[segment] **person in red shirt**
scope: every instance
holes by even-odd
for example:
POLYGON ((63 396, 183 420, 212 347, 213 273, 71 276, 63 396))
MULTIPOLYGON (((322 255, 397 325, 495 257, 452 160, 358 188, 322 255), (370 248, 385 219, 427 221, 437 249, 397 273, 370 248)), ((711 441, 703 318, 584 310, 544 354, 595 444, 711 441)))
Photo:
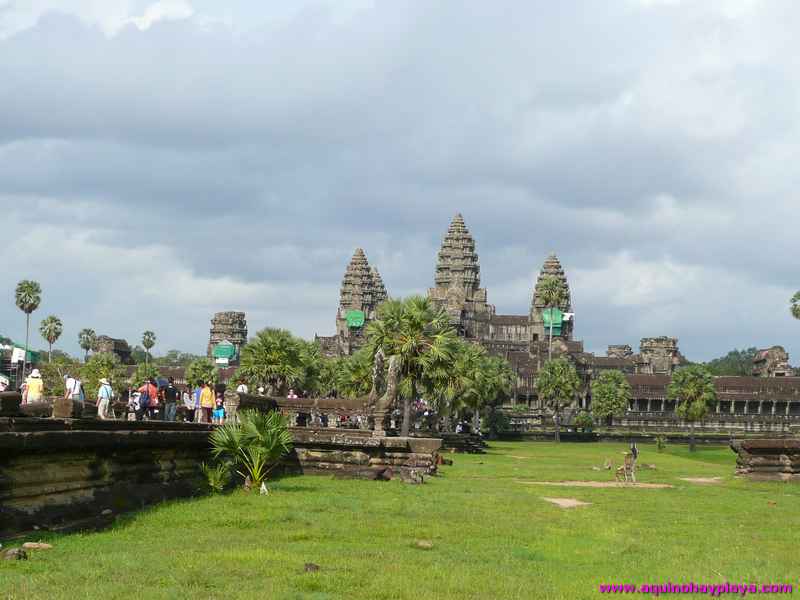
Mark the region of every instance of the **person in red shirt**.
POLYGON ((149 421, 155 419, 155 417, 159 403, 158 398, 158 388, 154 379, 147 381, 137 390, 140 394, 140 413, 137 418, 137 420, 142 420, 142 417, 146 414, 149 421))

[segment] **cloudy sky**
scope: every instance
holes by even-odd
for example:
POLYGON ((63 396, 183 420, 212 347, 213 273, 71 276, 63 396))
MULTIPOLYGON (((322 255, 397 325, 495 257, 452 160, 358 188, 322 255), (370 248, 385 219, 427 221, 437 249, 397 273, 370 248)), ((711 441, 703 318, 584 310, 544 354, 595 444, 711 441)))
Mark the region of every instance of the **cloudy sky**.
POLYGON ((55 313, 65 321, 62 349, 78 354, 77 331, 84 327, 136 342, 145 328, 158 333, 157 353, 173 348, 203 352, 213 311, 246 310, 251 333, 265 326, 283 326, 303 336, 332 333, 341 277, 355 246, 362 246, 395 297, 432 286, 436 251, 454 213, 461 211, 477 242, 485 288, 499 313, 527 313, 534 278, 548 252, 558 252, 572 285, 577 333, 592 351, 654 335, 675 335, 691 360, 709 359, 739 346, 783 344, 800 362, 800 324, 789 317, 787 302, 800 283, 796 272, 800 141, 800 6, 793 0, 612 0, 507 2, 322 0, 275 2, 192 0, 0 0, 0 206, 5 261, 0 292, 0 333, 24 340, 24 316, 13 306, 14 285, 22 278, 38 279, 45 295, 33 322, 55 313))

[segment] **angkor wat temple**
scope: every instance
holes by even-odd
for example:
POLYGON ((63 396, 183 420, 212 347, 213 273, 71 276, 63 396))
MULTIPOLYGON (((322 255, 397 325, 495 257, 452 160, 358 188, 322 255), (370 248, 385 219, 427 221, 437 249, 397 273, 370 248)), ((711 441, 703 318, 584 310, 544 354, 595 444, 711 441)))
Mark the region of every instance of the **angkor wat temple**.
MULTIPOLYGON (((512 404, 524 404, 543 413, 547 410, 538 400, 534 387, 536 374, 548 357, 548 339, 552 320, 552 356, 566 358, 573 363, 584 382, 584 390, 572 411, 591 407, 590 383, 593 376, 604 370, 617 369, 626 373, 634 390, 629 414, 651 415, 655 418, 674 414, 674 405, 666 400, 666 387, 675 368, 688 362, 679 351, 677 338, 668 337, 648 337, 641 339, 638 353, 625 344, 609 345, 605 357, 584 351, 583 342, 573 338, 576 323, 567 276, 557 256, 553 253, 546 258, 531 291, 530 311, 524 315, 506 315, 497 313, 480 281, 480 265, 475 243, 461 215, 457 213, 448 228, 437 257, 433 287, 428 290, 428 296, 446 311, 461 336, 483 346, 491 353, 507 359, 517 375, 512 404), (565 300, 557 310, 547 312, 540 298, 540 286, 546 276, 554 276, 562 285, 565 300)), ((719 399, 714 414, 764 419, 782 418, 800 421, 800 377, 794 377, 784 348, 776 346, 758 352, 754 359, 752 377, 721 377, 716 379, 719 399)), ((336 321, 336 336, 316 337, 325 355, 332 356, 349 355, 363 345, 366 325, 375 318, 378 305, 388 297, 377 268, 370 266, 363 250, 358 248, 348 266, 342 283, 336 321)))

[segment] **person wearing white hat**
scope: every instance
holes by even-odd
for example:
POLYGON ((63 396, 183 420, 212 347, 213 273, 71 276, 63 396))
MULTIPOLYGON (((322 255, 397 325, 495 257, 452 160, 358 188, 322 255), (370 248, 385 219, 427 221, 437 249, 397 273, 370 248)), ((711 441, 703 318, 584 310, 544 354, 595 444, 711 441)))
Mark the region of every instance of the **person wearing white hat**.
POLYGON ((108 379, 102 377, 99 381, 100 385, 97 397, 97 415, 101 420, 105 420, 109 418, 109 406, 113 395, 113 391, 108 379))
POLYGON ((43 392, 43 382, 40 373, 38 369, 33 369, 30 375, 26 380, 26 386, 25 403, 32 403, 39 402, 42 400, 43 392))

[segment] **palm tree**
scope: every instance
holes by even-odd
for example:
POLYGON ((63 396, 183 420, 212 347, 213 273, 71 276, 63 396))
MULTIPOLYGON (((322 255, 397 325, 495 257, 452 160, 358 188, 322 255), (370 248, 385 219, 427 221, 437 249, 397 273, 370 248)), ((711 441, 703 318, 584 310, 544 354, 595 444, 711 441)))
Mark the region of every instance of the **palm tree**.
POLYGON ((667 389, 667 398, 676 402, 675 412, 689 424, 690 430, 689 444, 691 452, 695 450, 694 426, 696 421, 703 419, 712 405, 716 402, 716 391, 712 374, 705 365, 694 364, 677 370, 672 376, 672 380, 667 389))
POLYGON ((94 330, 90 328, 84 328, 79 333, 79 345, 85 352, 84 362, 88 362, 88 356, 89 350, 93 350, 96 345, 97 336, 94 330))
POLYGON ((790 311, 793 317, 800 320, 800 290, 792 296, 791 302, 790 311))
POLYGON ((367 332, 372 357, 380 348, 387 357, 395 356, 399 357, 401 378, 399 390, 403 400, 403 420, 400 434, 405 436, 409 435, 411 420, 411 402, 417 398, 418 387, 422 384, 425 371, 434 365, 452 359, 455 342, 457 338, 448 316, 442 309, 435 306, 428 298, 420 296, 412 296, 403 301, 397 300, 387 300, 378 308, 378 319, 369 324, 367 332))
POLYGON ((546 310, 550 313, 549 326, 548 360, 552 358, 553 315, 555 309, 559 308, 566 300, 566 293, 562 282, 555 276, 549 275, 544 277, 537 290, 538 295, 546 310))
POLYGON ((37 309, 41 301, 41 288, 38 282, 30 280, 23 280, 18 283, 15 293, 16 306, 26 314, 26 330, 25 353, 23 361, 23 378, 25 377, 27 366, 29 339, 30 314, 37 309))
POLYGON ((337 365, 338 369, 335 376, 335 386, 344 398, 357 398, 365 396, 371 392, 373 372, 373 357, 368 348, 362 348, 351 356, 343 358, 337 365))
POLYGON ((618 370, 608 370, 599 374, 591 383, 591 410, 594 415, 607 421, 616 416, 622 416, 628 408, 632 393, 630 384, 624 374, 618 370))
POLYGON ((144 332, 143 331, 142 344, 146 351, 145 358, 145 363, 147 365, 150 354, 150 349, 155 345, 156 341, 156 336, 154 332, 148 330, 144 332))
POLYGON ((63 331, 63 325, 61 320, 57 316, 51 315, 41 321, 39 330, 42 337, 49 343, 48 358, 48 363, 51 362, 52 345, 58 340, 63 331))
POLYGON ((242 348, 241 352, 239 373, 250 381, 257 385, 266 385, 268 394, 283 393, 285 387, 295 385, 303 379, 305 372, 303 357, 302 340, 295 338, 288 330, 267 328, 259 332, 242 348))
POLYGON ((562 408, 566 408, 573 400, 580 388, 580 379, 573 365, 563 358, 547 361, 537 376, 535 385, 537 393, 542 400, 553 408, 555 425, 555 441, 560 443, 560 412, 562 408))

